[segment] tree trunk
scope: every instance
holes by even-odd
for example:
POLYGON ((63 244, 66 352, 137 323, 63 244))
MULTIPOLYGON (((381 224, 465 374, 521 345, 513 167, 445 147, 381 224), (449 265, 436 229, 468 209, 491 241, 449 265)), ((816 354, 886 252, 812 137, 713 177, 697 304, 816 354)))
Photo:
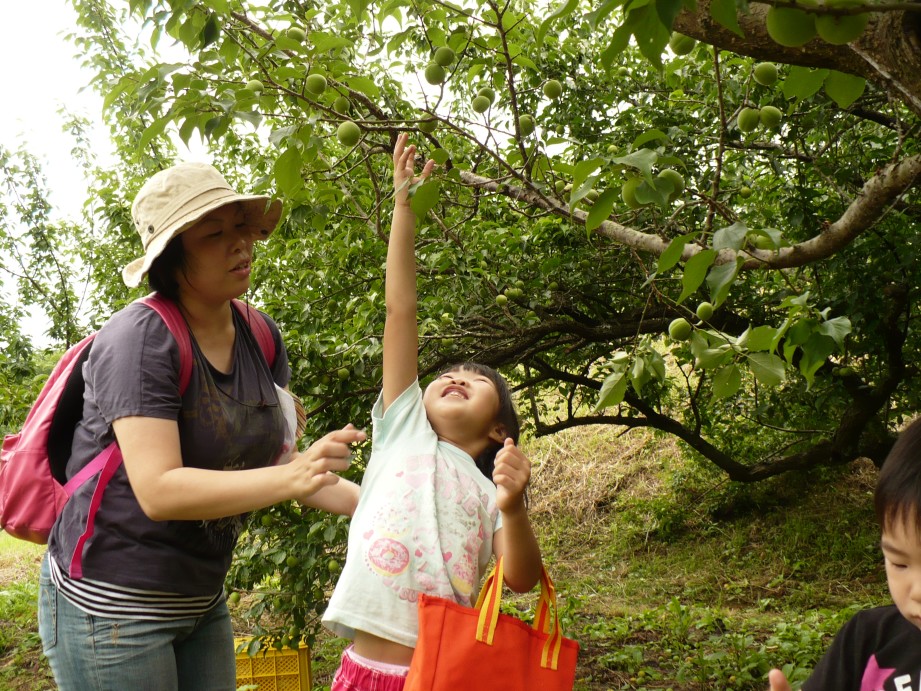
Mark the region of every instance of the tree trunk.
POLYGON ((892 99, 904 102, 915 114, 921 116, 921 2, 917 12, 895 11, 873 13, 862 36, 852 43, 844 46, 831 45, 817 37, 802 47, 790 48, 779 45, 768 36, 765 26, 765 18, 769 5, 753 3, 750 14, 738 16, 745 37, 740 37, 710 17, 709 0, 700 0, 696 12, 683 11, 674 22, 674 30, 715 46, 759 59, 809 67, 826 68, 864 77, 886 92, 892 99))

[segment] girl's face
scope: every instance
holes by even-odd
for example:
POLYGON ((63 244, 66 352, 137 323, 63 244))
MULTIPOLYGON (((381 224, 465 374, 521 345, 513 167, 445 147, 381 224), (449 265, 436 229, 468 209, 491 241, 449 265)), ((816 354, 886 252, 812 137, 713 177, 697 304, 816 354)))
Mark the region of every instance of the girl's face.
POLYGON ((499 409, 499 395, 493 382, 486 376, 467 370, 453 370, 439 376, 426 388, 423 399, 427 415, 433 428, 440 438, 459 446, 475 457, 493 440, 501 444, 504 438, 504 431, 497 421, 499 409), (481 446, 477 453, 471 453, 470 444, 481 446))
POLYGON ((902 615, 916 627, 921 628, 921 533, 913 520, 894 519, 882 532, 881 545, 884 556, 886 573, 889 589, 894 603, 902 615))
POLYGON ((249 288, 254 241, 262 236, 252 232, 252 227, 246 224, 243 208, 240 204, 229 204, 213 211, 200 220, 181 235, 186 257, 185 267, 177 277, 181 288, 194 291, 205 297, 223 300, 239 297, 249 288))

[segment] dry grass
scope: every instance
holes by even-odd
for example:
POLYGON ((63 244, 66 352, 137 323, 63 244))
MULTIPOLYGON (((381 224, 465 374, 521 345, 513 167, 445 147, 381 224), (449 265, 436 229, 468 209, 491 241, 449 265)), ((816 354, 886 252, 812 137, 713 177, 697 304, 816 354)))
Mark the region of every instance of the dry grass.
POLYGON ((530 511, 536 520, 544 520, 558 514, 579 522, 587 522, 605 512, 619 496, 651 498, 663 493, 662 464, 664 459, 676 457, 679 453, 677 443, 671 439, 661 439, 644 430, 633 430, 626 433, 609 426, 592 426, 566 430, 555 435, 528 441, 524 447, 533 465, 530 495, 530 511))

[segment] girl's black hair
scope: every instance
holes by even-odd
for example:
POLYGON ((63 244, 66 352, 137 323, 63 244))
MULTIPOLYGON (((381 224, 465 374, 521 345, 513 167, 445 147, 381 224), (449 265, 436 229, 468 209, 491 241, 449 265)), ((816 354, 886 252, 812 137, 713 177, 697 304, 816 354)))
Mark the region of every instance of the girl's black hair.
POLYGON ((875 512, 880 527, 884 531, 896 523, 914 527, 921 530, 921 417, 910 424, 899 436, 883 463, 878 477, 874 497, 875 512))
MULTIPOLYGON (((476 362, 463 362, 451 366, 442 371, 439 376, 452 371, 468 371, 488 378, 494 385, 498 394, 499 406, 496 421, 504 427, 506 437, 512 438, 518 444, 520 433, 520 421, 512 400, 511 391, 504 377, 491 367, 476 362)), ((496 454, 503 447, 503 443, 496 443, 490 440, 489 445, 474 461, 478 469, 491 481, 496 454)))
POLYGON ((147 275, 149 287, 170 300, 179 301, 179 284, 176 277, 178 272, 186 268, 186 255, 180 235, 176 235, 167 245, 162 252, 152 263, 147 275))

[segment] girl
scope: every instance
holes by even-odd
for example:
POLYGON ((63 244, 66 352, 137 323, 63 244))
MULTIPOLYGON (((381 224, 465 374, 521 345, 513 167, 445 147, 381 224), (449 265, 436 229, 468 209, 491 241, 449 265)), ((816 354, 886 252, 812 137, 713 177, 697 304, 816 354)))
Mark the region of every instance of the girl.
POLYGON ((403 687, 418 634, 416 602, 420 593, 448 598, 469 606, 491 555, 504 556, 505 582, 518 593, 530 590, 541 577, 540 552, 526 512, 525 492, 530 476, 530 462, 516 445, 518 423, 505 380, 488 367, 471 364, 457 366, 440 375, 422 392, 418 383, 415 250, 415 217, 409 205, 407 187, 431 174, 434 163, 428 160, 419 178, 414 178, 414 146, 406 146, 407 134, 400 134, 394 150, 395 203, 386 266, 386 317, 383 346, 383 387, 373 411, 373 450, 350 528, 347 561, 322 622, 336 634, 353 639, 334 678, 332 690, 400 691, 403 687))

